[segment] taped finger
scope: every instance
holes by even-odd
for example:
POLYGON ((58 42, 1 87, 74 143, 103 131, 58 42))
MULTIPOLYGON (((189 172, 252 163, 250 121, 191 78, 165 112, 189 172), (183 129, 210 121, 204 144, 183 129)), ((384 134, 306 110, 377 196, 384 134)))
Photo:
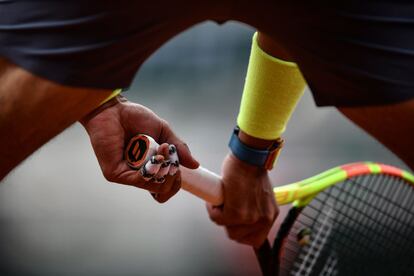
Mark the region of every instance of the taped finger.
POLYGON ((169 146, 170 162, 169 175, 175 175, 177 172, 179 168, 179 160, 177 150, 174 144, 169 146))
POLYGON ((170 169, 170 164, 171 164, 170 160, 167 160, 162 163, 160 168, 156 176, 158 178, 165 177, 168 173, 170 169))
POLYGON ((164 160, 164 157, 161 155, 155 155, 157 156, 152 156, 148 162, 143 166, 141 167, 140 171, 145 181, 148 181, 152 179, 159 171, 164 160))
POLYGON ((164 183, 166 179, 164 178, 166 177, 159 177, 155 176, 153 179, 153 182, 159 184, 160 184, 164 183))

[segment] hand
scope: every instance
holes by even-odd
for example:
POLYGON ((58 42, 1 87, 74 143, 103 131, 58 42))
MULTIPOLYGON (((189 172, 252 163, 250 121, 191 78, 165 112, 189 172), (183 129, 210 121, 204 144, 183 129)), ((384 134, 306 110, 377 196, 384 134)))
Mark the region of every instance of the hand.
POLYGON ((219 225, 225 226, 229 238, 238 242, 259 248, 265 240, 279 212, 275 201, 271 184, 266 170, 242 162, 231 153, 224 159, 222 170, 222 178, 224 194, 224 205, 217 207, 207 203, 207 208, 212 221, 219 225))
POLYGON ((104 176, 109 181, 133 186, 148 190, 158 202, 163 203, 177 193, 181 186, 181 180, 179 170, 174 176, 166 175, 164 183, 158 183, 155 181, 146 181, 140 172, 135 170, 130 169, 123 157, 126 143, 134 136, 139 133, 148 135, 154 138, 160 145, 158 152, 158 161, 168 160, 168 144, 174 144, 177 148, 181 165, 193 169, 197 168, 199 164, 192 156, 186 144, 175 135, 166 121, 162 119, 149 109, 141 105, 129 102, 123 96, 112 100, 113 104, 106 108, 98 108, 96 111, 82 119, 81 122, 89 134, 91 142, 104 176))

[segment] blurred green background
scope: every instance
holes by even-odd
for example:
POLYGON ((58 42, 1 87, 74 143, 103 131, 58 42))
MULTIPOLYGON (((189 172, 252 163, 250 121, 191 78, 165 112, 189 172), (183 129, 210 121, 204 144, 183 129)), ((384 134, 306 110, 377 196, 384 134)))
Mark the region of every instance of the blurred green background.
MULTIPOLYGON (((86 134, 79 124, 75 124, 35 153, 0 184, 0 275, 120 275, 256 275, 258 271, 253 252, 249 247, 237 244, 227 239, 224 231, 209 221, 204 203, 183 191, 164 205, 157 204, 147 192, 134 188, 108 183, 102 175, 86 134)), ((219 173, 222 159, 228 151, 227 145, 237 114, 249 55, 252 29, 241 24, 229 23, 222 26, 207 22, 182 33, 164 46, 145 63, 126 95, 131 100, 147 106, 169 121, 174 129, 190 146, 192 151, 204 166, 219 173)), ((362 160, 380 161, 405 168, 403 164, 382 146, 349 122, 333 108, 316 108, 308 90, 292 118, 285 134, 287 142, 276 169, 271 173, 275 186, 305 178, 324 170, 344 163, 362 160)))

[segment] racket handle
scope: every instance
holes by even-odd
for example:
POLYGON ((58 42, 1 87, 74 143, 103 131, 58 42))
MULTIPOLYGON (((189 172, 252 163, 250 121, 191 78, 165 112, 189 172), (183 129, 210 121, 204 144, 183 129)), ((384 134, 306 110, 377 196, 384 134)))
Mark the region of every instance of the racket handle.
MULTIPOLYGON (((183 189, 204 200, 216 206, 223 205, 223 194, 221 180, 220 176, 202 167, 192 170, 180 165, 181 176, 182 178, 181 184, 183 189)), ((152 137, 142 134, 138 134, 129 141, 125 150, 125 158, 129 166, 134 169, 138 169, 146 163, 152 155, 154 155, 159 145, 156 142, 152 137)))
POLYGON ((194 170, 181 166, 180 169, 181 170, 182 182, 181 184, 183 189, 202 199, 207 202, 212 203, 215 207, 223 204, 223 194, 221 181, 221 177, 214 173, 202 167, 194 170))

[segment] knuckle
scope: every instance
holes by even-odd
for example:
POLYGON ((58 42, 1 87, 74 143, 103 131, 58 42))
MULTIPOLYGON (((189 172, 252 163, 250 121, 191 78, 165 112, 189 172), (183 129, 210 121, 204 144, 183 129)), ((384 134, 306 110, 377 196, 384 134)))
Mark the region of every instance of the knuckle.
POLYGON ((170 123, 164 119, 161 119, 161 123, 163 130, 164 131, 168 131, 166 132, 170 131, 171 127, 170 128, 170 123))
POLYGON ((263 218, 264 223, 269 224, 273 224, 273 223, 276 218, 277 217, 273 214, 269 213, 270 214, 266 214, 263 218))
POLYGON ((244 224, 253 224, 257 222, 258 221, 258 217, 256 215, 247 213, 248 214, 244 214, 240 216, 240 221, 244 224))

